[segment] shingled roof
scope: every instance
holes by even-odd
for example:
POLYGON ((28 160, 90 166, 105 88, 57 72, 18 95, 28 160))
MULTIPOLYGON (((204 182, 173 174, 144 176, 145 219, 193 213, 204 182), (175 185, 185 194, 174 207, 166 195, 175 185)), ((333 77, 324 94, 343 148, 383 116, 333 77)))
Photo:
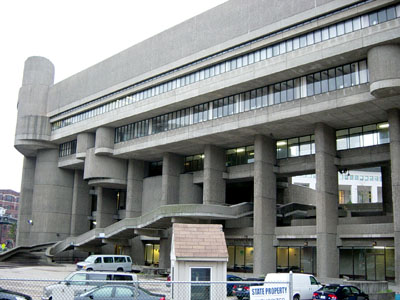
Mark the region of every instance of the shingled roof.
POLYGON ((216 224, 187 224, 173 223, 173 246, 176 258, 178 259, 187 258, 210 258, 219 260, 224 259, 228 259, 228 253, 224 233, 222 229, 222 225, 216 224))

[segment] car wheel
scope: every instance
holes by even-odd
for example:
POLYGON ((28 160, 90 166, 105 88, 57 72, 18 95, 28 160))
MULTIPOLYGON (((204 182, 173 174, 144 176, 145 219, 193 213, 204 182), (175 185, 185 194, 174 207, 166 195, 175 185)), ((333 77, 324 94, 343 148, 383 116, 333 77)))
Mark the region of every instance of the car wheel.
POLYGON ((295 295, 293 298, 293 300, 300 300, 300 295, 295 295))
POLYGON ((117 271, 119 272, 123 272, 124 271, 123 268, 118 268, 117 271))
POLYGON ((92 268, 88 268, 87 271, 93 271, 93 269, 92 268))

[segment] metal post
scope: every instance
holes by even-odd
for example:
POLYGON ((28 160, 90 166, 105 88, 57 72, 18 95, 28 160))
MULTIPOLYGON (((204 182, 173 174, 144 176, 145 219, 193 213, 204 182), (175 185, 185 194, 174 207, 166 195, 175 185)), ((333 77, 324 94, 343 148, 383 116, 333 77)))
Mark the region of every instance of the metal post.
POLYGON ((289 300, 293 299, 293 273, 291 270, 289 273, 289 300))

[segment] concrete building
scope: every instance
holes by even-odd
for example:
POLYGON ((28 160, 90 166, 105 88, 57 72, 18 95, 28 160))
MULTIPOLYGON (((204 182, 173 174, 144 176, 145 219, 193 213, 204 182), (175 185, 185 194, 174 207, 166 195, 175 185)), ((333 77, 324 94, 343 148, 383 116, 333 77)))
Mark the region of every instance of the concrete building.
POLYGON ((15 146, 24 156, 18 238, 19 245, 61 240, 51 251, 76 250, 131 253, 136 263, 158 264, 161 268, 169 267, 172 223, 217 223, 223 225, 229 254, 228 269, 259 274, 288 270, 316 273, 320 278, 343 276, 368 280, 383 279, 400 281, 400 6, 397 1, 387 0, 248 1, 232 0, 142 42, 59 83, 54 83, 54 65, 44 57, 27 58, 19 96, 15 146), (338 174, 344 170, 380 167, 382 180, 382 203, 339 204, 338 174), (315 173, 316 191, 292 184, 291 177, 315 173))

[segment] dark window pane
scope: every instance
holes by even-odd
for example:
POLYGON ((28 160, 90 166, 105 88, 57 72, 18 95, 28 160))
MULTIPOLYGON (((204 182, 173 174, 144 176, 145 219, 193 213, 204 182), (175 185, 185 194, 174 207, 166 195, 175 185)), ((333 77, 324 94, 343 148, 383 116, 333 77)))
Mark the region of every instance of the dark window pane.
POLYGON ((286 82, 282 82, 281 85, 281 102, 286 102, 287 98, 287 87, 286 82))
POLYGON ((319 72, 314 74, 314 94, 320 94, 321 92, 321 73, 319 72))
POLYGON ((311 96, 314 95, 314 81, 313 74, 309 75, 308 74, 306 78, 307 82, 307 96, 311 96))
POLYGON ((396 18, 396 16, 395 7, 391 7, 386 10, 387 14, 387 20, 391 20, 396 18))
POLYGON ((329 78, 329 91, 337 90, 336 89, 336 82, 335 69, 330 69, 328 70, 329 78))
POLYGON ((274 103, 276 104, 280 103, 280 83, 278 83, 274 85, 274 103))
POLYGON ((387 21, 387 18, 386 9, 383 9, 379 11, 378 14, 378 22, 381 23, 387 21))
POLYGON ((328 79, 329 79, 328 75, 328 71, 324 71, 322 72, 321 73, 321 92, 324 93, 328 92, 329 91, 328 84, 328 79))
POLYGON ((287 101, 290 101, 294 99, 294 85, 293 80, 288 80, 286 86, 287 84, 287 101))
POLYGON ((378 15, 376 12, 374 13, 369 14, 369 22, 370 26, 378 24, 378 15))
POLYGON ((337 67, 336 70, 336 88, 339 89, 343 88, 344 87, 343 80, 343 67, 337 67))
POLYGON ((350 87, 351 85, 351 71, 350 64, 343 66, 344 86, 345 87, 350 87))

